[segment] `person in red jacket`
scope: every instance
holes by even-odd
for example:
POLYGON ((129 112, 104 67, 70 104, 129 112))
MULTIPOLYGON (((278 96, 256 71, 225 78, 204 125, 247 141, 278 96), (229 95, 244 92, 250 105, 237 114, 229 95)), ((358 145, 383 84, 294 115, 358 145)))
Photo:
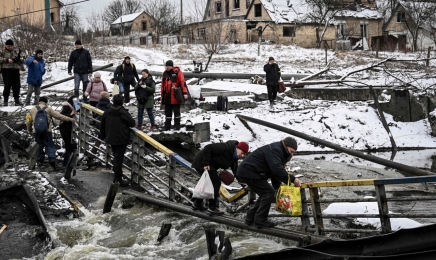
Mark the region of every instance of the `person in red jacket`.
POLYGON ((185 100, 189 97, 187 96, 188 91, 185 85, 185 81, 184 76, 179 67, 174 67, 173 60, 168 60, 165 65, 166 69, 163 73, 162 77, 161 94, 161 101, 165 106, 165 114, 166 118, 165 123, 164 130, 170 130, 171 127, 172 115, 174 112, 174 128, 178 131, 180 128, 180 122, 181 120, 180 105, 184 102, 176 97, 175 92, 181 90, 183 97, 185 100))

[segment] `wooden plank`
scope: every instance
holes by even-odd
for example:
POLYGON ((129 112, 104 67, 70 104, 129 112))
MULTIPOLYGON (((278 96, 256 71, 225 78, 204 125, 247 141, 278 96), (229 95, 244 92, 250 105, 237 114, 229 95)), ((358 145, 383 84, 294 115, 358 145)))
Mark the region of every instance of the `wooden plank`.
POLYGON ((172 156, 170 155, 176 154, 174 152, 161 144, 154 139, 143 132, 141 131, 137 131, 135 128, 135 134, 141 138, 143 140, 151 145, 159 151, 163 153, 167 156, 172 156))
POLYGON ((308 188, 327 187, 331 187, 350 186, 361 186, 374 185, 374 179, 364 179, 360 180, 353 180, 333 181, 316 182, 312 183, 303 183, 300 188, 308 188))
POLYGON ((248 194, 247 190, 243 189, 234 195, 230 194, 227 189, 223 186, 221 184, 220 188, 219 193, 223 199, 225 201, 229 203, 238 201, 246 195, 248 194))
POLYGON ((429 182, 436 182, 436 175, 432 176, 425 176, 413 177, 393 178, 380 179, 374 180, 374 185, 378 185, 397 184, 418 183, 429 182))

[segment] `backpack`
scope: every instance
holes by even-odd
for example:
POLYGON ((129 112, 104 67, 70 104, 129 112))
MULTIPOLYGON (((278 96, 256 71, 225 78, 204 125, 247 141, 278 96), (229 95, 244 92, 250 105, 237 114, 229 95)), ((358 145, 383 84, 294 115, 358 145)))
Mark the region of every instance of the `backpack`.
POLYGON ((44 133, 48 131, 49 125, 47 114, 45 110, 46 110, 47 106, 43 107, 42 110, 39 106, 35 106, 37 109, 38 110, 35 117, 34 121, 34 125, 35 133, 39 134, 44 133))
POLYGON ((147 100, 149 95, 147 91, 143 88, 139 86, 137 90, 135 90, 135 95, 139 104, 140 102, 141 104, 146 103, 147 100))

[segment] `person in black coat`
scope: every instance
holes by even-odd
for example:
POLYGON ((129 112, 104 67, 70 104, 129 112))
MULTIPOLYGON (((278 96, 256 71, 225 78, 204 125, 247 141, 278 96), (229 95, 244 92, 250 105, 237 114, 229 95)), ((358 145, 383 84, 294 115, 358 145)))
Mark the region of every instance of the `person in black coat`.
POLYGON ((258 228, 275 226, 276 224, 267 220, 270 207, 276 191, 282 182, 287 183, 288 179, 297 186, 301 186, 300 180, 291 175, 290 176, 283 166, 292 158, 298 147, 297 141, 293 137, 288 137, 279 142, 275 142, 261 147, 252 152, 239 166, 235 177, 240 181, 247 184, 249 188, 259 196, 254 206, 248 210, 245 220, 246 225, 255 224, 258 228), (272 187, 266 181, 271 178, 272 187))
MULTIPOLYGON (((105 113, 112 105, 112 104, 109 99, 109 93, 105 91, 104 91, 100 93, 100 98, 96 106, 96 108, 101 110, 105 113)), ((95 140, 94 146, 91 150, 91 158, 93 158, 97 152, 97 148, 99 148, 101 144, 100 140, 104 140, 104 138, 101 133, 100 131, 98 134, 98 138, 99 139, 95 140)), ((99 122, 95 122, 95 127, 100 130, 100 125, 101 119, 102 121, 102 115, 98 115, 96 118, 99 122)))
MULTIPOLYGON (((207 212, 210 215, 221 215, 225 213, 218 210, 217 205, 221 181, 218 175, 217 169, 226 169, 231 168, 234 175, 237 171, 238 165, 238 160, 245 157, 245 155, 249 150, 249 145, 245 142, 231 141, 224 143, 207 144, 204 149, 197 153, 191 167, 195 169, 201 176, 204 171, 208 171, 211 180, 214 188, 214 199, 209 199, 209 201, 207 212)), ((203 199, 195 199, 193 207, 194 210, 207 210, 203 205, 203 199)))
POLYGON ((82 80, 83 99, 86 104, 88 98, 84 94, 87 86, 89 82, 89 77, 91 77, 93 72, 92 65, 92 61, 91 56, 88 50, 84 49, 80 40, 75 41, 75 50, 71 52, 69 59, 68 66, 68 74, 73 76, 72 70, 73 66, 75 88, 74 89, 74 95, 79 98, 79 89, 80 83, 82 80))
POLYGON ((114 83, 117 83, 120 88, 120 94, 124 93, 124 102, 129 104, 130 100, 130 87, 131 85, 133 89, 134 88, 136 84, 135 79, 136 77, 136 81, 139 82, 139 77, 136 68, 134 64, 130 62, 130 57, 128 56, 127 55, 124 59, 123 63, 117 67, 114 73, 114 83))
POLYGON ((281 72, 279 67, 275 62, 273 57, 269 57, 269 62, 265 65, 264 66, 264 70, 266 73, 266 82, 268 94, 268 98, 270 102, 270 106, 273 106, 275 100, 277 96, 279 81, 281 76, 281 72))
POLYGON ((127 110, 123 106, 123 98, 120 94, 113 96, 113 105, 103 114, 100 127, 100 133, 105 139, 106 143, 111 145, 112 152, 114 157, 113 161, 114 183, 119 182, 121 187, 130 185, 128 181, 123 179, 123 174, 122 167, 123 159, 127 146, 130 142, 130 128, 135 127, 135 121, 127 110))
MULTIPOLYGON (((61 121, 60 125, 59 126, 60 133, 65 145, 65 150, 63 162, 62 167, 66 167, 69 160, 69 159, 76 149, 77 144, 76 143, 72 136, 73 126, 73 122, 61 121)), ((62 107, 61 114, 67 116, 71 118, 74 118, 76 113, 74 106, 74 101, 72 100, 76 97, 72 96, 65 102, 63 102, 62 107)))

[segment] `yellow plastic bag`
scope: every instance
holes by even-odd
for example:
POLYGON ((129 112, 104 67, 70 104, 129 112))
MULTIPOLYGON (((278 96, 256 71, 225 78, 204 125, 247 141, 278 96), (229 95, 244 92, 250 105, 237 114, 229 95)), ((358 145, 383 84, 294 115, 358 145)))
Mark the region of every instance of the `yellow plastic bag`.
POLYGON ((300 187, 290 186, 290 177, 288 180, 288 184, 282 184, 279 189, 276 199, 276 211, 292 216, 302 216, 302 204, 300 191, 300 187))

